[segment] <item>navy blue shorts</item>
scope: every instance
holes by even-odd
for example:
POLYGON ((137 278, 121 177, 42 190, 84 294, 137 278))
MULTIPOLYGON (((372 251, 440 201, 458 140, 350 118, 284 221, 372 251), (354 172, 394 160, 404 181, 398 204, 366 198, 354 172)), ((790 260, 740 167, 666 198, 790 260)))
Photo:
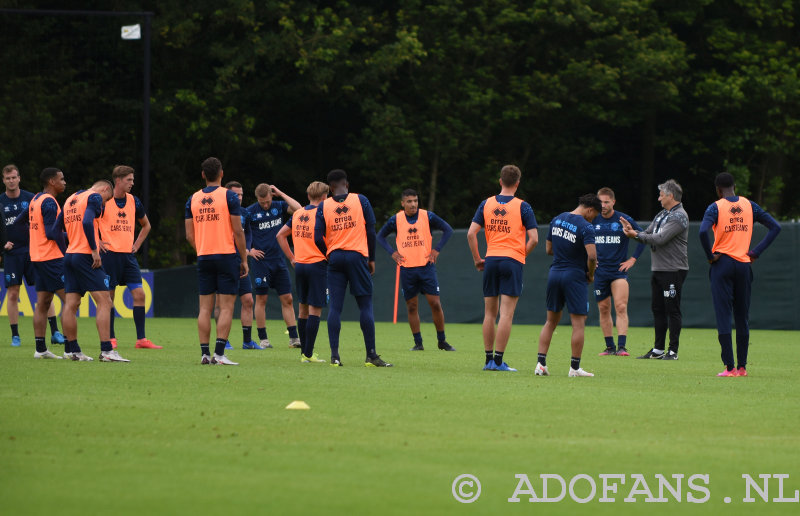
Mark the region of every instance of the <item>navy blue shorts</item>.
POLYGON ((594 277, 594 290, 596 301, 601 301, 611 296, 611 284, 618 279, 627 279, 627 273, 618 271, 603 271, 596 269, 594 277))
POLYGON ((240 260, 238 254, 224 255, 204 256, 198 257, 197 263, 198 291, 199 295, 208 295, 216 293, 226 295, 236 295, 238 291, 239 281, 240 260))
POLYGON ((345 291, 349 282, 351 294, 357 297, 373 294, 373 284, 368 265, 368 258, 356 251, 340 250, 335 250, 328 256, 328 290, 332 299, 336 293, 345 291))
POLYGON ((4 264, 5 288, 12 286, 21 285, 23 280, 23 276, 28 285, 32 286, 35 285, 35 271, 30 260, 30 257, 27 251, 20 253, 6 253, 3 260, 4 264))
POLYGON ((238 294, 239 298, 248 294, 252 294, 253 290, 249 275, 239 278, 238 294))
POLYGON ((82 297, 86 292, 105 291, 109 290, 109 279, 103 268, 92 269, 93 258, 91 254, 75 253, 67 253, 64 258, 64 281, 66 293, 79 293, 82 297))
POLYGON ((307 264, 295 263, 295 271, 297 294, 299 303, 321 308, 327 305, 327 263, 324 259, 320 261, 312 264, 307 264))
POLYGON ((523 264, 515 259, 506 257, 488 257, 485 261, 483 276, 483 289, 484 297, 495 297, 501 294, 514 297, 520 297, 523 287, 523 264))
POLYGON ((250 260, 250 268, 255 286, 253 290, 256 295, 267 295, 270 288, 275 290, 279 295, 290 294, 292 290, 291 285, 291 279, 284 259, 282 257, 274 261, 268 260, 250 260))
POLYGON ((436 271, 435 265, 431 263, 418 267, 401 267, 400 272, 400 276, 401 286, 404 298, 407 301, 416 297, 421 293, 429 295, 439 296, 440 291, 436 271))
POLYGON ((109 276, 109 290, 113 290, 117 285, 126 285, 132 290, 136 288, 142 288, 142 277, 139 265, 133 253, 106 252, 101 254, 103 268, 109 276))
POLYGON ((60 290, 64 289, 64 258, 58 258, 41 262, 32 262, 37 279, 36 284, 36 292, 47 292, 54 293, 60 290))
POLYGON ((555 271, 551 269, 549 273, 546 291, 546 306, 548 311, 557 312, 561 312, 566 303, 569 314, 576 315, 587 315, 589 310, 587 286, 588 284, 585 272, 580 270, 570 270, 566 271, 560 270, 555 271))

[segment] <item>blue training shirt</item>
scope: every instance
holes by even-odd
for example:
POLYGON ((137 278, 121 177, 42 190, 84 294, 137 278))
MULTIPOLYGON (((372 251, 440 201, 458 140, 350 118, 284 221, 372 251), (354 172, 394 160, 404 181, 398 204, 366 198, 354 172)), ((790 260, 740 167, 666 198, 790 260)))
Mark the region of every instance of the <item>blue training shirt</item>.
POLYGON ((252 240, 251 247, 264 253, 262 260, 273 261, 278 261, 282 260, 284 256, 277 242, 277 234, 284 222, 283 218, 288 214, 288 204, 284 201, 276 200, 272 200, 270 205, 265 211, 258 202, 246 207, 248 221, 252 234, 252 240))
MULTIPOLYGON (((626 219, 638 232, 643 230, 629 215, 615 210, 609 219, 599 215, 592 221, 595 232, 595 243, 597 252, 598 268, 608 272, 615 272, 619 270, 620 264, 628 259, 629 239, 624 233, 622 225, 619 221, 620 217, 626 219)), ((645 244, 639 242, 632 256, 638 259, 645 248, 645 244)))
POLYGON ((7 193, 0 194, 0 207, 3 213, 3 220, 5 227, 7 240, 13 243, 13 248, 6 252, 10 254, 27 254, 29 243, 29 223, 28 210, 30 202, 34 197, 33 193, 21 189, 19 196, 15 198, 9 198, 7 193))
POLYGON ((587 262, 588 256, 584 245, 595 243, 595 235, 594 226, 580 215, 564 212, 553 219, 550 224, 550 229, 547 235, 547 240, 552 242, 553 262, 550 270, 574 270, 587 271, 587 262))

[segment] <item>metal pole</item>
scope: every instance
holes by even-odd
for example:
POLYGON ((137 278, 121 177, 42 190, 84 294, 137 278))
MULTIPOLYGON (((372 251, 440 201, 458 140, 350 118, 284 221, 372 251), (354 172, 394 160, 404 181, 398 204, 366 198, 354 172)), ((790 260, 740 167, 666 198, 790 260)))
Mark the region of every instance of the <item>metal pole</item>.
MULTIPOLYGON (((152 13, 144 13, 143 48, 143 117, 142 140, 142 203, 146 214, 149 212, 150 184, 150 101, 151 91, 150 87, 151 83, 151 25, 152 13)), ((143 244, 143 250, 142 263, 144 268, 149 268, 149 239, 146 239, 143 244)))

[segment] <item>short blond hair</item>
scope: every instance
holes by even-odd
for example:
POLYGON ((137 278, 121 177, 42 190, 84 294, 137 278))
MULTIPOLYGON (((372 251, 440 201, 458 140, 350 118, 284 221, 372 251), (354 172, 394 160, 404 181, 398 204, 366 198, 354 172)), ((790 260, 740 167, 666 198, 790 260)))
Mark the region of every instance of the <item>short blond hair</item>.
POLYGON ((309 200, 320 200, 329 193, 329 186, 325 183, 318 181, 313 181, 308 187, 306 191, 309 200))

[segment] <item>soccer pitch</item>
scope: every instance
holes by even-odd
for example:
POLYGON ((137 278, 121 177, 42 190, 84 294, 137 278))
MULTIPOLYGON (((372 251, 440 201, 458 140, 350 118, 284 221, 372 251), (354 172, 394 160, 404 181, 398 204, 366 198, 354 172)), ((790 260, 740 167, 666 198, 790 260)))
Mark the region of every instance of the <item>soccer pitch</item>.
MULTIPOLYGON (((20 319, 24 347, 0 346, 0 513, 7 514, 530 514, 546 510, 548 514, 753 514, 797 514, 800 503, 792 500, 800 486, 799 381, 796 357, 797 332, 753 331, 748 378, 716 378, 722 368, 715 330, 683 330, 678 362, 596 356, 605 347, 599 328, 589 327, 582 366, 597 377, 568 379, 570 327, 558 327, 547 361, 552 377, 533 377, 539 326, 514 326, 506 357, 518 373, 485 372, 480 325, 447 325, 447 337, 458 352, 438 351, 432 324, 423 324, 426 352, 411 352, 412 339, 406 324, 377 323, 378 352, 396 367, 387 369, 363 368, 364 350, 358 323, 343 323, 341 352, 344 368, 301 363, 278 321, 267 322, 273 349, 241 351, 241 334, 235 321, 231 340, 238 348, 228 354, 240 367, 201 366, 194 319, 148 319, 148 336, 165 350, 135 350, 132 320, 116 320, 119 351, 130 363, 100 363, 94 320, 80 318, 81 346, 96 362, 34 360, 30 318, 20 319), (285 410, 292 400, 305 400, 311 410, 285 410), (537 498, 563 499, 531 504, 531 487, 537 498), (545 493, 541 475, 551 475, 545 493)), ((627 342, 632 355, 650 349, 652 329, 631 328, 627 342)), ((320 356, 327 359, 327 334, 323 323, 317 345, 320 356)), ((0 318, 0 328, 8 331, 7 318, 0 318)))

